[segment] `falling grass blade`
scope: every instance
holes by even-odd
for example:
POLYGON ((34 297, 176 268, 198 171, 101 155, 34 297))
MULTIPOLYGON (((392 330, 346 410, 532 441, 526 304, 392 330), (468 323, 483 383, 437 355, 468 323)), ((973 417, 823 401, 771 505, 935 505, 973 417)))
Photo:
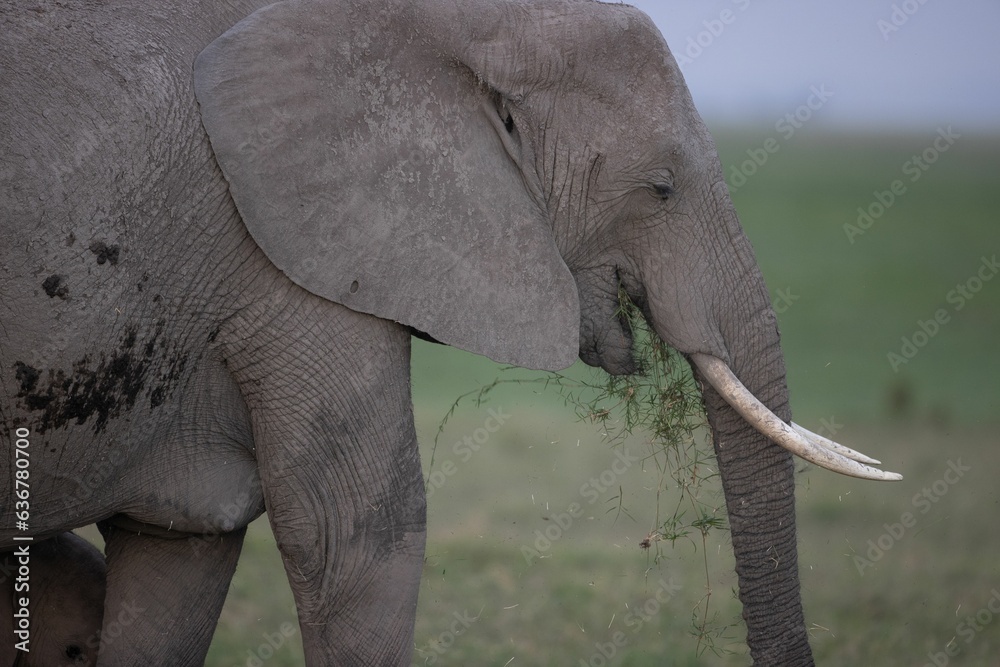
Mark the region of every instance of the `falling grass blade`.
MULTIPOLYGON (((702 550, 706 568, 705 594, 692 616, 699 655, 707 650, 719 651, 716 641, 723 638, 729 626, 717 627, 710 612, 711 583, 707 565, 707 537, 711 531, 726 528, 717 490, 705 483, 715 477, 714 454, 695 434, 707 426, 703 404, 686 360, 677 352, 666 345, 651 331, 639 309, 621 289, 618 318, 631 328, 635 357, 640 373, 615 377, 597 370, 593 380, 576 381, 554 372, 534 379, 496 380, 478 390, 459 397, 442 422, 438 432, 438 437, 460 402, 473 398, 477 408, 499 384, 536 384, 544 390, 554 388, 575 411, 579 419, 599 426, 606 441, 613 445, 622 444, 627 437, 641 433, 652 447, 648 458, 653 460, 659 476, 654 486, 658 504, 670 481, 679 493, 673 511, 661 513, 670 517, 653 529, 641 543, 646 549, 656 545, 653 556, 657 563, 661 555, 659 542, 669 542, 674 548, 681 539, 702 550)), ((607 511, 629 516, 620 488, 615 505, 607 511)))

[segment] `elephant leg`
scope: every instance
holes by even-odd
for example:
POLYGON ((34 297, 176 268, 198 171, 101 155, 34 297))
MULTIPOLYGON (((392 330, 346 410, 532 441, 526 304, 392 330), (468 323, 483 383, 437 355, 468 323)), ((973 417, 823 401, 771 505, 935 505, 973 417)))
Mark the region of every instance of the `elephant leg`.
POLYGON ((270 353, 251 368, 262 375, 247 383, 260 475, 269 517, 296 602, 307 665, 409 665, 413 644, 414 619, 425 544, 426 502, 413 421, 409 377, 410 334, 399 325, 324 303, 324 307, 298 316, 305 319, 280 336, 281 344, 265 347, 270 353), (308 345, 295 339, 296 335, 308 336, 308 345))
POLYGON ((170 539, 126 530, 108 523, 101 526, 106 541, 107 591, 98 665, 102 667, 139 665, 173 667, 203 664, 215 630, 242 547, 245 528, 221 535, 198 535, 170 539))

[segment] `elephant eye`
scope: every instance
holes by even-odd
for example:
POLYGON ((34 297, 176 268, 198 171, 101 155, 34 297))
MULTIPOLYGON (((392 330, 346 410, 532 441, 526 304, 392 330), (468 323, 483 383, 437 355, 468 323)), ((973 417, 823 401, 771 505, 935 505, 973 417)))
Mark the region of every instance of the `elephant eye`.
POLYGON ((673 186, 667 183, 655 183, 650 185, 650 189, 653 195, 662 200, 669 200, 675 193, 673 186))
POLYGON ((514 121, 512 115, 506 109, 502 108, 498 108, 498 112, 506 130, 508 134, 513 133, 514 127, 514 121))
POLYGON ((507 108, 506 101, 500 93, 494 93, 493 100, 498 116, 503 123, 505 129, 508 134, 513 134, 515 127, 514 120, 512 115, 507 108))

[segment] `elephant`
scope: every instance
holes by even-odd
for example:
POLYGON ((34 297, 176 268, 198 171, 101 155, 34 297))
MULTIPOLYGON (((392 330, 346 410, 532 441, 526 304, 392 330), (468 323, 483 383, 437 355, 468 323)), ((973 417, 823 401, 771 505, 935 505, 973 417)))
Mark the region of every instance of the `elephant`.
POLYGON ((70 667, 96 664, 103 616, 106 569, 103 554, 89 542, 71 532, 65 532, 45 541, 28 544, 28 556, 21 558, 17 550, 0 555, 0 617, 4 627, 0 642, 0 665, 26 667, 70 667), (30 623, 27 634, 15 636, 15 600, 25 597, 30 601, 27 607, 30 623), (18 581, 19 568, 27 560, 29 577, 27 581, 18 581), (28 643, 22 646, 20 651, 17 645, 27 639, 28 643))
POLYGON ((617 311, 621 289, 639 306, 655 334, 687 358, 701 386, 725 494, 750 653, 760 665, 812 665, 797 575, 793 454, 853 477, 893 480, 874 460, 792 425, 776 317, 753 252, 728 194, 716 148, 661 34, 646 15, 627 5, 578 0, 253 0, 67 4, 42 1, 30 10, 3 9, 0 195, 3 243, 0 270, 0 411, 4 437, 24 439, 30 452, 30 516, 25 533, 16 530, 14 457, 0 462, 0 549, 12 547, 15 533, 44 538, 96 521, 106 537, 105 625, 136 608, 119 641, 102 641, 99 665, 201 665, 237 562, 247 524, 266 510, 294 594, 307 664, 409 665, 426 529, 426 501, 410 399, 410 341, 416 335, 525 368, 558 370, 579 359, 615 374, 635 372, 631 335, 617 311))

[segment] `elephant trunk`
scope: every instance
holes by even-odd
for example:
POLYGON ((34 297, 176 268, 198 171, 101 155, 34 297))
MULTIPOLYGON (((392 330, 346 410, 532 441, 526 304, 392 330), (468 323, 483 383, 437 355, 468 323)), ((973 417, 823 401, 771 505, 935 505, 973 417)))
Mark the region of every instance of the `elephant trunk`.
POLYGON ((712 354, 690 353, 702 390, 727 505, 744 617, 748 628, 748 642, 755 665, 813 665, 801 604, 796 543, 793 453, 819 465, 847 475, 877 480, 899 480, 901 476, 869 466, 880 462, 814 434, 792 423, 785 372, 776 319, 759 276, 747 282, 760 287, 765 301, 744 293, 742 303, 756 304, 751 309, 735 308, 744 318, 721 328, 729 363, 712 354))
MULTIPOLYGON (((739 582, 739 594, 748 631, 748 642, 755 665, 813 665, 801 603, 797 559, 794 490, 794 464, 791 454, 756 429, 708 382, 697 355, 693 355, 713 436, 714 446, 724 489, 739 582)), ((734 374, 745 379, 747 388, 780 419, 788 421, 790 416, 784 366, 775 325, 772 332, 762 339, 754 336, 732 343, 729 348, 734 374)))
POLYGON ((895 480, 902 477, 870 466, 879 462, 792 424, 784 363, 775 313, 749 241, 744 234, 721 179, 709 198, 717 218, 704 247, 677 253, 669 243, 652 244, 666 254, 647 256, 643 272, 651 321, 659 337, 689 357, 702 390, 725 494, 749 644, 756 664, 796 665, 812 663, 800 598, 796 550, 793 453, 816 464, 844 474, 870 479, 895 480), (702 257, 715 257, 715 263, 703 262, 702 257))
POLYGON ((794 467, 792 455, 753 423, 757 415, 747 404, 787 427, 791 417, 785 371, 776 318, 753 252, 726 197, 715 210, 722 212, 715 227, 723 233, 713 240, 715 251, 707 255, 730 260, 701 271, 702 280, 679 281, 677 275, 699 275, 699 267, 679 255, 659 265, 676 268, 648 268, 651 321, 658 335, 690 358, 702 392, 724 490, 750 650, 756 665, 813 665, 800 596, 795 522, 794 467), (679 317, 670 302, 691 304, 697 315, 679 317))

